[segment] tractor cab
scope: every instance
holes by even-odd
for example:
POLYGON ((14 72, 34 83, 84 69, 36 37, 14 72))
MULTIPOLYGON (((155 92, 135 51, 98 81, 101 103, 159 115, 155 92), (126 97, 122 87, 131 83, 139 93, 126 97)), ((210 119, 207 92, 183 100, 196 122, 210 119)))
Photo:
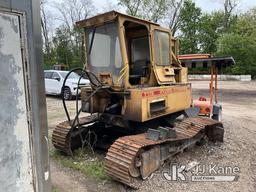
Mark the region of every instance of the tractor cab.
POLYGON ((164 84, 178 83, 186 80, 186 69, 181 66, 176 56, 178 51, 178 42, 173 38, 170 30, 161 27, 157 24, 113 11, 81 21, 77 22, 77 25, 85 30, 85 36, 87 59, 87 69, 94 73, 99 78, 101 82, 116 88, 132 88, 140 86, 144 86, 146 87, 164 84), (183 72, 183 78, 179 75, 183 72))
MULTIPOLYGON (((114 122, 109 124, 116 123, 115 118, 122 116, 123 121, 127 121, 143 122, 186 109, 191 106, 191 87, 187 80, 187 68, 181 66, 178 56, 178 41, 172 35, 171 31, 155 23, 113 11, 111 11, 88 19, 77 22, 77 26, 83 29, 85 33, 86 57, 87 59, 85 68, 95 77, 89 79, 96 79, 101 84, 108 87, 108 91, 102 89, 93 96, 90 103, 90 110, 86 107, 84 107, 84 112, 96 112, 104 114, 104 116, 109 115, 114 122)), ((91 94, 91 90, 86 89, 81 89, 82 103, 87 96, 91 94)), ((82 106, 89 106, 85 102, 82 106)), ((98 83, 92 83, 94 85, 98 83)))

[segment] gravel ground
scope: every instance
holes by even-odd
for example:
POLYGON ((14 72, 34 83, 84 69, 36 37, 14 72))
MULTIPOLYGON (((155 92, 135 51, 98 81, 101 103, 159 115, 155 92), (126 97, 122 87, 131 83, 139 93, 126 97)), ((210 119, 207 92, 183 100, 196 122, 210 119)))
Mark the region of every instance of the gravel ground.
MULTIPOLYGON (((224 143, 206 143, 206 145, 199 147, 195 147, 187 152, 178 155, 173 158, 156 172, 147 180, 141 182, 141 188, 137 191, 206 191, 210 192, 221 191, 237 191, 252 192, 256 191, 256 102, 256 82, 220 81, 219 84, 219 101, 223 106, 223 121, 225 129, 224 143), (192 162, 197 162, 205 165, 216 164, 220 166, 238 166, 240 170, 238 181, 234 182, 191 182, 193 181, 181 182, 167 181, 163 176, 163 172, 168 172, 170 168, 170 163, 177 163, 186 165, 192 162)), ((83 176, 82 174, 76 171, 60 166, 51 159, 52 175, 52 180, 53 186, 57 187, 60 191, 116 191, 133 191, 123 185, 113 181, 106 183, 98 182, 83 176)), ((47 97, 48 121, 50 135, 56 122, 61 122, 65 117, 60 98, 54 97, 47 97)), ((200 95, 208 96, 209 81, 192 81, 193 93, 193 97, 196 98, 200 95)), ((75 111, 74 105, 74 101, 70 101, 67 106, 71 107, 73 112, 75 111)))

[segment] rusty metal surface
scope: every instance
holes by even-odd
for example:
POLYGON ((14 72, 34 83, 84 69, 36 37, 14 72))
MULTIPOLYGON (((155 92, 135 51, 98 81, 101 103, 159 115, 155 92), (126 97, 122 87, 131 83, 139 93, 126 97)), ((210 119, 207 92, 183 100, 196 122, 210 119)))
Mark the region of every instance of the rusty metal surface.
POLYGON ((57 149, 67 154, 69 154, 69 133, 71 128, 70 126, 66 126, 61 123, 59 125, 58 124, 54 130, 53 129, 52 140, 53 146, 57 149))
POLYGON ((94 26, 98 26, 103 24, 106 23, 112 22, 117 19, 116 18, 121 16, 125 18, 126 19, 131 19, 137 21, 142 21, 147 24, 151 24, 154 25, 159 26, 159 24, 146 20, 139 18, 128 15, 126 15, 116 11, 111 11, 109 12, 108 12, 101 14, 95 16, 87 19, 76 22, 76 25, 81 28, 86 28, 94 26))
MULTIPOLYGON (((134 188, 138 188, 135 183, 135 178, 142 174, 136 170, 136 163, 143 153, 145 153, 146 148, 157 146, 163 144, 169 144, 176 141, 184 141, 192 138, 196 136, 199 132, 203 132, 208 129, 212 127, 218 126, 222 127, 222 123, 208 118, 198 117, 188 118, 183 121, 175 125, 177 137, 175 138, 171 138, 155 141, 147 139, 147 135, 146 133, 118 138, 110 147, 105 158, 105 168, 108 175, 114 179, 127 185, 134 188)), ((156 166, 153 162, 148 162, 148 165, 143 165, 143 171, 147 173, 142 175, 143 178, 148 175, 150 170, 154 171, 156 166), (147 168, 147 166, 151 166, 151 168, 147 168)), ((151 160, 149 157, 146 159, 151 160)))
POLYGON ((141 154, 141 164, 140 168, 141 176, 143 179, 146 179, 152 172, 156 171, 159 167, 161 162, 160 159, 161 155, 160 154, 160 146, 156 146, 152 148, 151 149, 146 151, 141 154))
MULTIPOLYGON (((52 142, 54 147, 59 150, 69 155, 70 155, 70 143, 71 139, 70 135, 71 133, 71 126, 73 122, 73 120, 69 121, 65 121, 61 123, 58 124, 53 131, 52 138, 52 142)), ((98 119, 98 115, 96 114, 92 114, 92 115, 84 117, 79 118, 79 123, 80 125, 84 125, 89 124, 94 122, 98 119)), ((77 124, 74 125, 77 126, 77 124)))

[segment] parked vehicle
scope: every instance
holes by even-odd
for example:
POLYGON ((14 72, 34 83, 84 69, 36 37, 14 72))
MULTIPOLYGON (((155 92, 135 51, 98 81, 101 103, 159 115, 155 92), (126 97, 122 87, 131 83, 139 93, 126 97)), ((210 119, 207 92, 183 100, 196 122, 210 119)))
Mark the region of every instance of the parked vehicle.
MULTIPOLYGON (((45 70, 44 72, 45 84, 45 88, 46 94, 55 95, 61 95, 61 92, 64 80, 69 71, 51 70, 45 70)), ((80 76, 77 74, 73 72, 69 75, 69 76, 65 84, 64 92, 63 93, 64 99, 69 100, 73 98, 77 93, 78 83, 80 76)), ((79 86, 85 86, 90 84, 89 80, 87 79, 82 78, 80 81, 79 86)), ((78 90, 79 95, 80 94, 80 90, 78 90)))

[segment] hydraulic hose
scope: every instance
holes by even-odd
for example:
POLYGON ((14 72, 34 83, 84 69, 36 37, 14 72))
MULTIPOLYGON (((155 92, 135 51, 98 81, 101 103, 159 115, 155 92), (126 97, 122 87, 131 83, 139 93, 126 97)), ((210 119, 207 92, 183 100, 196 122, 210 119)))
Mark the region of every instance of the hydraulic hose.
POLYGON ((65 112, 68 120, 69 121, 71 120, 70 117, 69 113, 67 109, 65 100, 64 95, 65 85, 68 78, 72 72, 79 71, 83 71, 83 69, 81 68, 74 68, 76 69, 72 69, 66 76, 63 83, 61 91, 62 97, 62 101, 65 112))

